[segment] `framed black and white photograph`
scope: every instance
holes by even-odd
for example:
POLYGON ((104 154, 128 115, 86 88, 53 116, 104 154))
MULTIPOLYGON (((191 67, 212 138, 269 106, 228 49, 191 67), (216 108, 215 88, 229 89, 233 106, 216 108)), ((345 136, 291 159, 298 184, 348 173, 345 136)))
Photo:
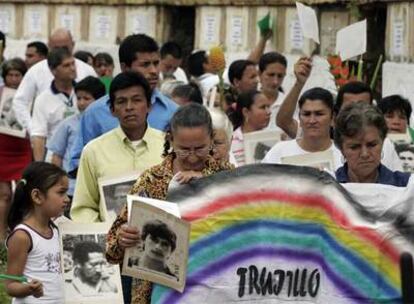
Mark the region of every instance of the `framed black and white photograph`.
POLYGON ((66 304, 75 304, 83 303, 88 304, 123 303, 122 290, 119 265, 110 264, 106 261, 105 254, 105 250, 106 236, 109 229, 108 224, 102 223, 86 224, 70 222, 59 223, 61 242, 61 258, 64 280, 64 295, 66 304))
POLYGON ((5 134, 17 137, 24 138, 26 137, 26 131, 17 121, 16 115, 12 107, 13 100, 16 90, 9 88, 4 87, 2 91, 0 102, 0 134, 5 134))
POLYGON ((173 288, 181 292, 184 290, 185 285, 187 264, 189 243, 190 227, 189 223, 170 213, 148 204, 141 200, 137 199, 131 203, 129 221, 129 225, 137 227, 141 234, 141 242, 135 247, 126 249, 125 251, 122 274, 146 280, 173 288))
POLYGON ((98 180, 99 188, 102 204, 100 208, 103 215, 105 221, 113 221, 119 213, 122 208, 127 201, 126 196, 129 192, 134 184, 137 180, 140 175, 140 172, 130 172, 121 176, 108 178, 102 178, 98 180))
POLYGON ((330 150, 327 151, 310 153, 298 155, 283 157, 281 159, 281 164, 286 164, 300 166, 306 166, 316 168, 320 170, 323 170, 331 172, 335 172, 334 157, 333 152, 330 150))
POLYGON ((280 131, 276 130, 263 130, 259 131, 252 132, 244 133, 243 136, 245 152, 245 156, 246 164, 260 163, 263 159, 267 153, 275 144, 281 140, 281 135, 280 131))

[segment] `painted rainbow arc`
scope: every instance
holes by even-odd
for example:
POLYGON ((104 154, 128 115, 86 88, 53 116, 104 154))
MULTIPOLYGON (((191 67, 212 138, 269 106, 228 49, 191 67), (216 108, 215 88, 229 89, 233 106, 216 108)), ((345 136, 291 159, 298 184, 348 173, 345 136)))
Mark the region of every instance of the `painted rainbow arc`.
POLYGON ((399 250, 392 242, 387 240, 372 227, 356 225, 354 220, 348 218, 346 213, 325 197, 320 195, 291 193, 280 191, 252 191, 247 193, 219 197, 214 200, 201 204, 199 209, 195 210, 186 207, 184 202, 180 207, 183 218, 191 221, 192 226, 186 288, 182 294, 160 286, 155 287, 152 296, 152 303, 181 303, 192 292, 193 288, 213 276, 218 276, 227 269, 255 256, 266 257, 276 256, 294 262, 308 261, 317 264, 342 297, 348 298, 350 303, 368 303, 384 300, 397 300, 401 298, 399 270, 399 250))

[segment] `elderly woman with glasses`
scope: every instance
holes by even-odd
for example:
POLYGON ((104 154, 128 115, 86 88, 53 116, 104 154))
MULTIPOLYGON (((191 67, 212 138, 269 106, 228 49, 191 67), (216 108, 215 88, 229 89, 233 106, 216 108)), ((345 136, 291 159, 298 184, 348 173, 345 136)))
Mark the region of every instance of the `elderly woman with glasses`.
MULTIPOLYGON (((212 121, 208 110, 199 104, 192 103, 178 109, 170 123, 170 130, 167 134, 163 162, 145 171, 140 177, 131 190, 132 194, 163 200, 165 199, 171 182, 186 183, 195 178, 211 175, 217 172, 234 168, 231 164, 225 161, 218 162, 212 157, 213 151, 213 130, 212 121)), ((125 205, 111 227, 107 237, 106 256, 109 262, 118 264, 122 262, 125 249, 136 246, 142 239, 139 231, 132 227, 127 226, 127 209, 125 205)), ((149 303, 150 299, 151 283, 146 281, 133 280, 131 299, 131 303, 149 303)))
POLYGON ((386 122, 384 117, 380 110, 374 106, 362 102, 358 102, 350 105, 343 109, 338 115, 334 132, 334 139, 336 146, 340 149, 345 159, 345 164, 335 172, 336 178, 340 183, 374 183, 385 184, 404 187, 408 184, 411 174, 398 171, 392 171, 386 167, 381 162, 381 154, 384 140, 388 131, 386 122))

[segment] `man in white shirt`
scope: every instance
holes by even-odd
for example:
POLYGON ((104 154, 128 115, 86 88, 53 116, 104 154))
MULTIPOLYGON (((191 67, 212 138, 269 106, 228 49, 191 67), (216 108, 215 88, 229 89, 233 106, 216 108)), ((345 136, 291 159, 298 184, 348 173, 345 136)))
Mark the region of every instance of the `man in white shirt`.
POLYGON ((74 93, 73 83, 76 76, 75 59, 70 51, 66 48, 53 48, 48 55, 47 62, 54 78, 49 87, 40 94, 35 100, 33 110, 31 137, 34 159, 36 161, 43 161, 45 156, 45 148, 47 139, 51 138, 52 134, 56 127, 63 119, 76 113, 77 112, 76 101, 76 97, 74 93))
MULTIPOLYGON (((45 59, 32 66, 25 75, 15 95, 13 102, 13 108, 15 113, 19 113, 17 119, 20 124, 31 133, 31 124, 30 105, 41 92, 49 88, 54 76, 50 70, 46 59, 45 59)), ((69 31, 65 29, 58 29, 49 37, 48 45, 50 49, 61 47, 65 47, 72 53, 75 44, 69 31)), ((97 76, 93 68, 85 63, 75 58, 76 73, 77 75, 76 81, 81 80, 87 76, 97 76)))
POLYGON ((184 71, 179 67, 182 63, 183 56, 181 47, 177 43, 173 42, 167 42, 161 47, 160 52, 161 58, 159 66, 160 68, 160 76, 161 80, 167 79, 169 78, 173 78, 184 83, 184 84, 188 83, 187 77, 184 71))

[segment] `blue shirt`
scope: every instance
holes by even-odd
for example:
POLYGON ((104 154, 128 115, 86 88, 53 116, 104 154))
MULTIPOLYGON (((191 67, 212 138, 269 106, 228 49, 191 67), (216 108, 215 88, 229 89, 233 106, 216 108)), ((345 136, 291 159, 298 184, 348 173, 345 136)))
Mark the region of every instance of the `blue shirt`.
MULTIPOLYGON (((399 187, 403 187, 407 186, 409 180, 412 174, 398 171, 392 171, 383 165, 381 163, 378 169, 378 177, 376 183, 381 184, 391 185, 399 187)), ((337 181, 341 183, 345 183, 349 182, 348 171, 348 167, 346 162, 344 165, 336 170, 335 174, 337 181)))
MULTIPOLYGON (((78 130, 80 118, 80 114, 76 114, 69 117, 62 121, 57 127, 51 138, 47 143, 47 149, 59 156, 63 159, 62 165, 64 170, 68 171, 71 153, 78 130)), ((69 178, 69 184, 68 195, 73 196, 75 183, 75 179, 69 178)))
MULTIPOLYGON (((113 129, 119 125, 118 119, 112 115, 109 105, 109 95, 105 95, 93 103, 86 109, 81 118, 79 127, 79 131, 74 144, 71 154, 71 158, 69 166, 69 171, 72 171, 78 168, 79 160, 83 147, 91 140, 113 129)), ((151 97, 151 101, 152 105, 151 110, 148 116, 148 123, 152 128, 165 131, 172 116, 178 108, 177 104, 167 97, 162 94, 155 88, 151 97)))

